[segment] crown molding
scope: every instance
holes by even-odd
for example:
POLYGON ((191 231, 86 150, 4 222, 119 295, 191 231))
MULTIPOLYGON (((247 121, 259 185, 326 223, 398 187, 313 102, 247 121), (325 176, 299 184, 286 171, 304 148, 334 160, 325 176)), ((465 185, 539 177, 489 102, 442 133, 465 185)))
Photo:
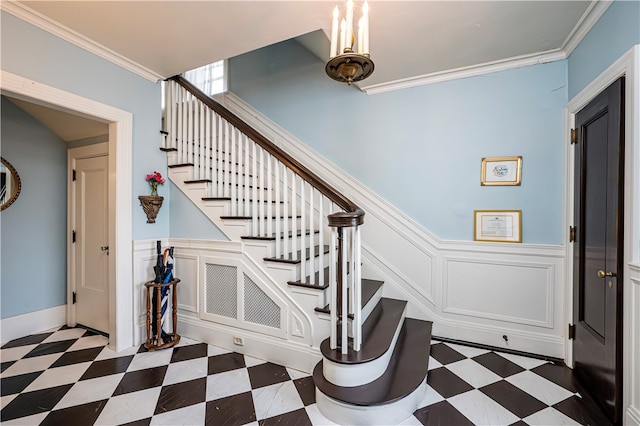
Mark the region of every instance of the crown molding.
POLYGON ((106 47, 71 29, 53 20, 14 0, 4 0, 0 2, 0 10, 9 13, 17 18, 81 48, 125 69, 153 82, 166 79, 165 77, 129 59, 106 47))
POLYGON ((604 14, 614 1, 594 0, 589 6, 581 18, 562 45, 561 49, 565 52, 567 57, 569 57, 573 51, 592 28, 604 14))
POLYGON ((460 79, 507 70, 562 60, 567 58, 565 52, 559 49, 549 51, 516 57, 482 64, 465 67, 403 79, 362 87, 360 88, 368 95, 372 95, 419 86, 460 79))
POLYGON ((373 85, 360 87, 367 95, 371 95, 420 86, 497 72, 512 69, 567 59, 573 51, 612 4, 614 0, 593 0, 565 40, 560 48, 544 52, 528 55, 509 58, 492 62, 439 72, 373 85))

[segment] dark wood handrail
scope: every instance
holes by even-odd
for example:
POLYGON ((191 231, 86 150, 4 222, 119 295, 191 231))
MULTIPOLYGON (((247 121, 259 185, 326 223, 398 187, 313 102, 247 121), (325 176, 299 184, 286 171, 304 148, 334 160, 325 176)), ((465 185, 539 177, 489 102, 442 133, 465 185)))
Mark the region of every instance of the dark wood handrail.
POLYGON ((181 75, 177 75, 166 79, 174 81, 184 88, 236 128, 243 133, 282 163, 300 176, 345 211, 329 215, 329 226, 342 227, 361 225, 364 221, 364 211, 354 203, 340 193, 330 185, 269 140, 243 120, 206 94, 181 75))

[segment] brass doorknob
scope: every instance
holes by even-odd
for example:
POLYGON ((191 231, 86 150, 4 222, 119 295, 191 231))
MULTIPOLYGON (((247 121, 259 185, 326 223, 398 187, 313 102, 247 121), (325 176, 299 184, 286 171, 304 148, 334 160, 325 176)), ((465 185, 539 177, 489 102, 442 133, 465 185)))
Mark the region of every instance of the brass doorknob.
POLYGON ((606 272, 603 270, 598 270, 597 274, 599 278, 611 277, 615 277, 616 275, 615 273, 611 272, 606 272))

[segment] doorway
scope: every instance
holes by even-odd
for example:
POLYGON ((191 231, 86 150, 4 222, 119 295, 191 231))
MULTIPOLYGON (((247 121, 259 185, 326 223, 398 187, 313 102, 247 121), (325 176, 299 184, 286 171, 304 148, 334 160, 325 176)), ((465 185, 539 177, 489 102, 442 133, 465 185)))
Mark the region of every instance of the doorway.
POLYGON ((108 177, 108 143, 102 143, 69 150, 70 197, 68 210, 72 237, 70 255, 69 285, 72 296, 71 310, 74 323, 108 334, 109 330, 109 258, 108 177))
POLYGON ((592 395, 612 422, 620 423, 622 414, 622 330, 624 251, 624 184, 625 180, 624 123, 624 95, 625 79, 621 77, 595 97, 576 114, 575 128, 577 133, 574 163, 574 216, 575 236, 573 254, 573 323, 574 327, 573 356, 575 373, 584 386, 594 391, 592 395))
POLYGON ((132 192, 131 179, 132 169, 133 117, 131 113, 99 102, 4 71, 0 69, 0 90, 11 96, 56 109, 72 112, 109 123, 109 152, 112 157, 109 162, 109 245, 112 249, 109 258, 109 346, 112 350, 119 351, 131 347, 134 343, 133 328, 134 321, 133 296, 131 290, 132 260, 132 192))

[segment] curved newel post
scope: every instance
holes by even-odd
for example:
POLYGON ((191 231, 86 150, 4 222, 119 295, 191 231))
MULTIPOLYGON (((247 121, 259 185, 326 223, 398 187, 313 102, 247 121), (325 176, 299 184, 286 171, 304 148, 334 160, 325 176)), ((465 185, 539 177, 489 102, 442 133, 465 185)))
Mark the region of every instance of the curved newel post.
POLYGON ((352 346, 354 351, 359 351, 362 343, 361 296, 361 270, 360 227, 364 222, 364 213, 360 208, 353 212, 342 212, 334 213, 328 216, 328 223, 332 230, 330 250, 331 256, 330 284, 331 294, 330 310, 331 314, 331 330, 330 343, 331 349, 341 348, 341 353, 345 355, 348 351, 348 338, 350 333, 353 339, 352 346), (352 326, 349 334, 348 324, 350 315, 352 319, 352 326))

